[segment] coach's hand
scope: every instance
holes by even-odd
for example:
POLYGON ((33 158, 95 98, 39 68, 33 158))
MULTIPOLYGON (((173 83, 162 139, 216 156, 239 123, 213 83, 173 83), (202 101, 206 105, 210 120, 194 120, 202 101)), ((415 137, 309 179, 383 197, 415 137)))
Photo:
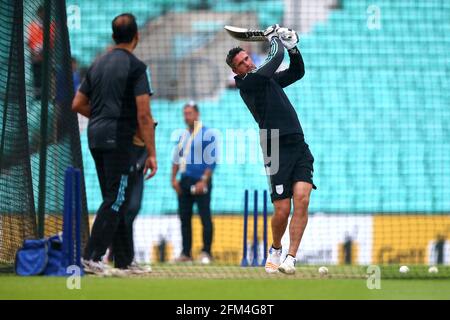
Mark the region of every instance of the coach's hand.
POLYGON ((147 180, 151 178, 156 174, 157 170, 157 162, 155 157, 151 156, 150 156, 146 159, 145 164, 144 170, 143 172, 145 176, 145 180, 147 180), (149 174, 147 176, 147 173, 149 169, 151 170, 149 174))
POLYGON ((273 37, 278 37, 278 32, 277 32, 280 28, 281 27, 277 24, 270 26, 264 31, 264 35, 267 39, 270 42, 273 37))
POLYGON ((207 185, 204 181, 200 180, 195 185, 195 194, 198 195, 205 194, 207 189, 207 185))

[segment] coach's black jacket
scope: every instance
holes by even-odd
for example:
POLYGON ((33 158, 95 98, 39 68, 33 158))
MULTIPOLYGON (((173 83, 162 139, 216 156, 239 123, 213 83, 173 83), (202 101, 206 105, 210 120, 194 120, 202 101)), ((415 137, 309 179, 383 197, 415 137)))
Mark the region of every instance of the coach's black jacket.
POLYGON ((269 55, 263 64, 258 68, 247 74, 243 77, 235 76, 236 85, 240 90, 240 94, 259 126, 260 129, 279 129, 279 137, 294 134, 300 134, 303 138, 303 132, 295 110, 283 90, 283 88, 293 83, 302 78, 305 72, 302 56, 297 48, 289 49, 290 64, 289 68, 280 72, 275 72, 283 61, 284 55, 284 48, 280 39, 274 37, 271 41, 271 46, 269 55))

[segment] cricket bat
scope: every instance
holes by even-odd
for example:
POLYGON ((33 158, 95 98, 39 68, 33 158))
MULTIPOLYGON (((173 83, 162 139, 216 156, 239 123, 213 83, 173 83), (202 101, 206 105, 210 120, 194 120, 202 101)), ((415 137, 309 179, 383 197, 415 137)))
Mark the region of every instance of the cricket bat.
POLYGON ((264 35, 264 31, 262 30, 254 30, 243 28, 232 26, 225 26, 224 29, 228 32, 230 36, 238 40, 243 41, 267 41, 266 37, 264 35))

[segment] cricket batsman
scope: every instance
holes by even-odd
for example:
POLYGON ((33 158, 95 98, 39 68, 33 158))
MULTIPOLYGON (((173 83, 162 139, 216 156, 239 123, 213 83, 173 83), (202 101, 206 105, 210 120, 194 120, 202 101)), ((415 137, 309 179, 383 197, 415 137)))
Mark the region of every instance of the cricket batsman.
POLYGON ((270 52, 267 58, 261 66, 256 67, 251 58, 242 48, 238 47, 231 49, 226 57, 226 61, 236 75, 235 80, 241 96, 258 125, 261 131, 267 131, 267 141, 261 141, 265 160, 268 154, 264 152, 264 145, 270 150, 274 151, 273 144, 278 142, 278 170, 271 170, 266 160, 265 165, 270 181, 271 200, 274 206, 274 213, 271 220, 273 242, 271 246, 265 267, 267 273, 282 272, 288 274, 295 274, 296 255, 308 220, 308 208, 311 190, 317 188, 313 183, 313 165, 314 159, 304 138, 304 134, 295 110, 285 93, 282 89, 292 84, 303 77, 305 72, 303 59, 297 46, 299 39, 295 31, 274 25, 265 30, 264 35, 270 43, 270 52), (289 226, 290 242, 286 258, 281 263, 282 247, 281 240, 286 230, 291 210, 291 202, 293 202, 293 213, 289 226), (276 72, 283 60, 286 47, 290 60, 289 68, 283 71, 276 72))

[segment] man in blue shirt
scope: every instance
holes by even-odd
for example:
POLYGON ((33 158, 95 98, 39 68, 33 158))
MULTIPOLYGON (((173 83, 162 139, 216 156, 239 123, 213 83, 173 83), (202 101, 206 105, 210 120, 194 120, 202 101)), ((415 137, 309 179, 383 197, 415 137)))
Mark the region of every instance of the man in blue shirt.
POLYGON ((216 145, 217 141, 214 131, 203 126, 199 119, 200 116, 198 107, 193 101, 185 105, 183 110, 185 122, 188 126, 187 130, 183 132, 174 151, 171 180, 172 185, 178 196, 179 208, 179 214, 181 222, 182 242, 183 247, 182 252, 178 260, 180 262, 188 262, 192 261, 191 247, 192 247, 192 227, 191 223, 193 210, 193 204, 197 203, 199 213, 203 228, 203 248, 200 257, 200 261, 204 264, 209 264, 211 260, 211 249, 213 230, 210 207, 212 183, 212 175, 215 167, 217 155, 216 145), (176 178, 178 171, 181 175, 180 182, 176 178))

